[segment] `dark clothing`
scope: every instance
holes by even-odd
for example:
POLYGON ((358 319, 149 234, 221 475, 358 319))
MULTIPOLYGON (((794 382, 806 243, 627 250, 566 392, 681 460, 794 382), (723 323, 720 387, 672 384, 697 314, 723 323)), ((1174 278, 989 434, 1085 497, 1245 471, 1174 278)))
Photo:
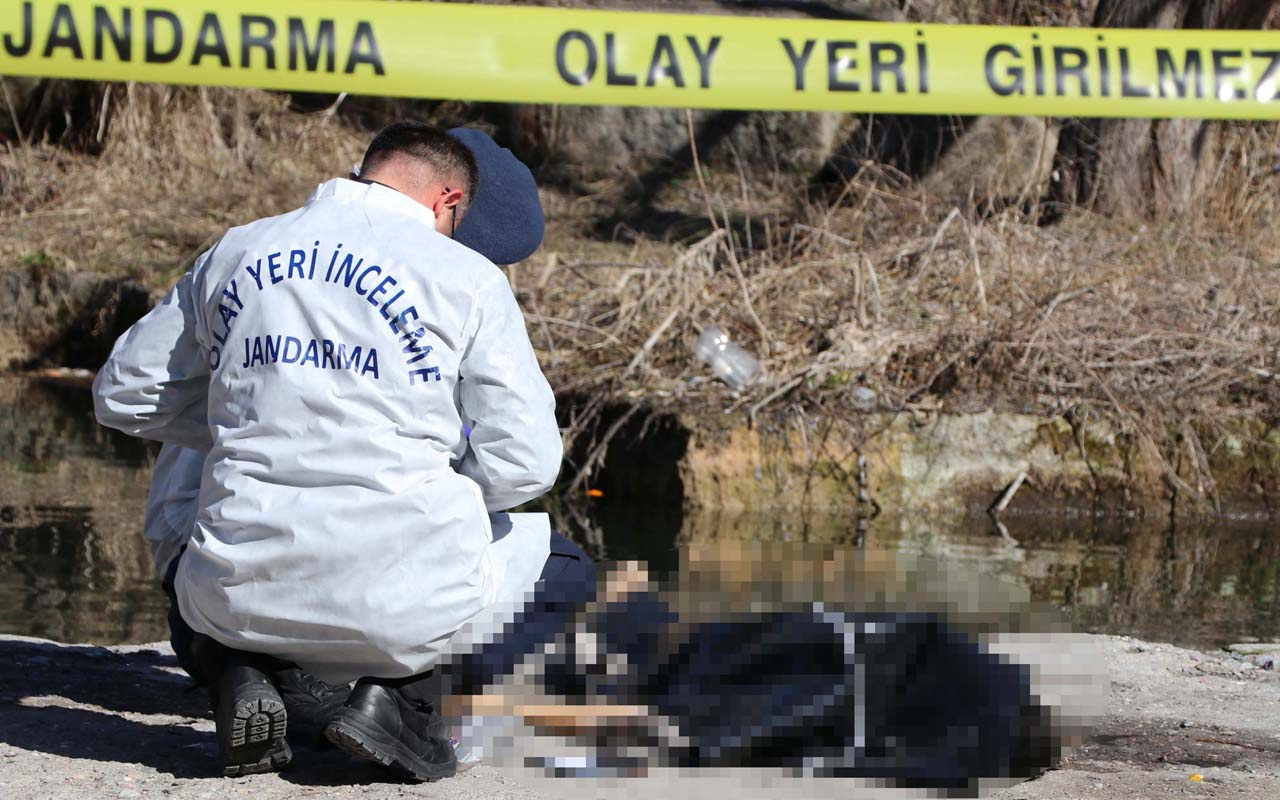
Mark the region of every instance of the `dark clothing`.
POLYGON ((675 719, 688 745, 672 749, 671 760, 683 766, 812 767, 817 775, 886 779, 908 787, 960 788, 979 777, 1009 777, 1022 734, 1024 708, 1034 706, 1027 669, 983 651, 974 640, 932 615, 788 612, 698 625, 669 645, 632 684, 634 701, 644 699, 662 715, 675 719))
POLYGON ((552 531, 549 554, 532 598, 495 640, 476 652, 459 657, 446 667, 449 693, 455 695, 472 694, 512 673, 519 662, 564 631, 571 618, 596 595, 596 564, 580 547, 559 533, 552 531))
POLYGON ((544 688, 571 700, 641 705, 674 724, 680 738, 656 742, 651 762, 684 767, 771 767, 819 776, 881 779, 898 786, 972 792, 979 778, 1028 777, 1053 764, 1059 753, 1047 712, 1031 694, 1029 669, 984 651, 977 641, 939 616, 928 614, 853 613, 816 610, 764 612, 690 624, 673 624, 677 617, 656 595, 641 593, 577 620, 593 637, 569 636, 543 666, 544 688))
POLYGON ((198 684, 207 685, 211 683, 213 676, 205 673, 196 659, 193 646, 196 634, 181 616, 176 595, 175 578, 181 557, 186 549, 185 544, 169 565, 162 586, 169 600, 169 608, 167 618, 170 634, 170 642, 180 667, 198 684))
MULTIPOLYGON (((645 706, 675 727, 656 726, 646 744, 649 763, 685 767, 770 767, 817 776, 877 779, 899 786, 969 794, 981 778, 1028 777, 1054 764, 1060 752, 1048 712, 1032 694, 1028 668, 987 652, 978 641, 939 615, 832 611, 819 608, 754 613, 684 624, 657 594, 641 592, 583 615, 596 590, 595 565, 579 547, 553 532, 550 554, 532 599, 495 641, 434 671, 380 684, 396 688, 412 701, 434 707, 442 694, 473 694, 509 675, 526 656, 542 651, 539 678, 545 691, 569 701, 645 706), (594 636, 580 637, 580 625, 594 636)), ((174 626, 177 648, 185 626, 174 626)))

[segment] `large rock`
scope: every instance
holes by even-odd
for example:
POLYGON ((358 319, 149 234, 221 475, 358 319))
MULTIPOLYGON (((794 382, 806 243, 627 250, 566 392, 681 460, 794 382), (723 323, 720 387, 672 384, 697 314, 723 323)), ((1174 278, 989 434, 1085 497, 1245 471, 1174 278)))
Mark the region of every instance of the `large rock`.
POLYGON ((942 156, 924 179, 924 185, 933 195, 961 201, 972 193, 978 199, 994 197, 1025 200, 1039 199, 1047 190, 1058 141, 1059 127, 1042 118, 1026 117, 982 117, 973 121, 942 156))
MULTIPOLYGON (((525 105, 511 107, 504 129, 512 136, 520 156, 539 169, 542 178, 577 184, 640 175, 686 157, 689 141, 687 113, 684 109, 525 105)), ((693 111, 692 115, 701 161, 714 167, 737 169, 738 164, 751 176, 772 175, 776 172, 810 174, 825 164, 839 140, 839 133, 846 115, 829 113, 741 112, 735 111, 693 111)))
POLYGON ((95 369, 104 361, 117 337, 149 310, 149 293, 143 286, 125 279, 87 272, 71 272, 40 265, 0 270, 0 295, 6 299, 0 306, 0 371, 43 365, 58 365, 95 369))

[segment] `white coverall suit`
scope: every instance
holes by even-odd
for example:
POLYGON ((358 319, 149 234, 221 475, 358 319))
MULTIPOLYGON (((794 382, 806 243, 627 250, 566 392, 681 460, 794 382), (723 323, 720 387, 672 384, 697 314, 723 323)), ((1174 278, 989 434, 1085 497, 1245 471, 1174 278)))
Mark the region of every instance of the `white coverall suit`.
POLYGON ((551 391, 537 364, 518 305, 503 274, 485 258, 435 231, 432 211, 386 186, 336 179, 322 185, 302 209, 231 230, 199 260, 162 303, 121 337, 94 384, 98 421, 131 434, 206 451, 195 527, 175 578, 179 607, 189 626, 232 648, 266 653, 295 662, 329 682, 412 675, 431 668, 457 630, 532 587, 547 556, 549 529, 541 515, 494 518, 509 534, 495 545, 490 514, 537 497, 553 484, 563 454, 551 391), (473 424, 469 443, 463 422, 473 424))

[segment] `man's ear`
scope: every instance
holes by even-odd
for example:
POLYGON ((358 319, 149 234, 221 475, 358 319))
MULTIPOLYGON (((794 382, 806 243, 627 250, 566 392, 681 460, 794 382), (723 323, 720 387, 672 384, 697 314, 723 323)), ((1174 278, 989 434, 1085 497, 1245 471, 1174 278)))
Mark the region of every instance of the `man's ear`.
POLYGON ((433 210, 438 216, 451 208, 458 207, 463 197, 463 191, 456 189, 442 189, 432 206, 433 210))

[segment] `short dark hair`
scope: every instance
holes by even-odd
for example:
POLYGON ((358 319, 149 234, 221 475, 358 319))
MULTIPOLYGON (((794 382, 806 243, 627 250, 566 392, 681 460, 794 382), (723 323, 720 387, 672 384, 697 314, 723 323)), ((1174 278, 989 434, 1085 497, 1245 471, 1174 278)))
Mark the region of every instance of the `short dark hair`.
POLYGON ((361 174, 365 175, 395 155, 402 155, 426 162, 440 174, 465 181, 465 186, 459 187, 463 192, 462 209, 470 205, 479 184, 479 171, 473 154, 462 142, 438 128, 428 124, 410 121, 400 121, 388 125, 377 133, 366 151, 360 169, 361 174))

